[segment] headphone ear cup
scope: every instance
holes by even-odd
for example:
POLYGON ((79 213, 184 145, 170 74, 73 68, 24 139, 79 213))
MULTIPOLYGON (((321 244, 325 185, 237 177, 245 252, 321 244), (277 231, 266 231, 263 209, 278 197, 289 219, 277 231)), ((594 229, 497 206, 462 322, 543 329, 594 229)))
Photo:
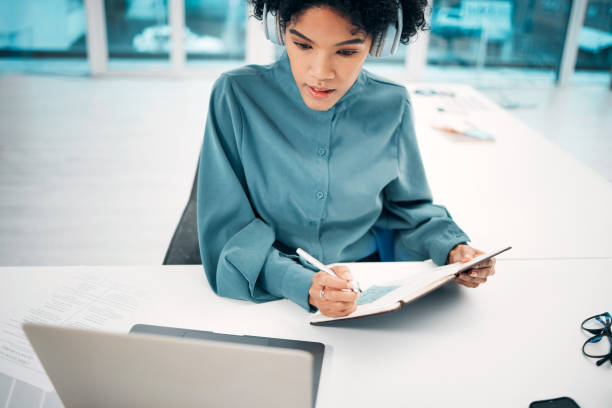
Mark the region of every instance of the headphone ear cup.
POLYGON ((403 28, 403 11, 400 3, 398 9, 396 22, 392 23, 372 41, 372 45, 369 53, 374 57, 384 57, 393 55, 396 51, 398 47, 403 28))
POLYGON ((278 11, 277 10, 275 17, 275 21, 276 31, 278 42, 277 44, 283 46, 285 45, 285 37, 283 29, 282 31, 282 26, 280 16, 278 11))
POLYGON ((373 38, 371 46, 370 51, 369 53, 374 57, 380 57, 381 55, 382 47, 384 46, 384 42, 385 34, 387 30, 385 30, 385 31, 378 34, 373 38))
POLYGON ((281 28, 280 19, 278 11, 274 13, 270 12, 267 8, 267 4, 264 4, 263 17, 262 21, 264 26, 264 30, 266 38, 275 44, 280 45, 285 45, 284 34, 281 28))

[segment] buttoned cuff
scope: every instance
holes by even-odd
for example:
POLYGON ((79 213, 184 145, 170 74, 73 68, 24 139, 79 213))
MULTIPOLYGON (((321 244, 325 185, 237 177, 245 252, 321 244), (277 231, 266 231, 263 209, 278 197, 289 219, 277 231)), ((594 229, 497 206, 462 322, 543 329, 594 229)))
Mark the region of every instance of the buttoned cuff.
POLYGON ((445 265, 448 258, 449 253, 456 245, 461 244, 465 244, 469 242, 469 237, 465 233, 457 231, 457 232, 446 234, 441 238, 437 240, 432 245, 430 249, 430 256, 434 263, 439 266, 445 265))
POLYGON ((284 297, 291 300, 303 308, 310 312, 313 311, 311 306, 308 301, 309 295, 309 290, 312 284, 313 272, 297 263, 291 263, 283 277, 281 291, 284 297))

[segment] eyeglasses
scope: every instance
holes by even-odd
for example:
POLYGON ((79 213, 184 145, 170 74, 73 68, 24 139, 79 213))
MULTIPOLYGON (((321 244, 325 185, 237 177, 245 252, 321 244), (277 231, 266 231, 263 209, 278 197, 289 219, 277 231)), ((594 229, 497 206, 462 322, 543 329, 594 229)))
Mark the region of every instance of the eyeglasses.
POLYGON ((590 317, 584 320, 581 325, 582 329, 594 335, 583 343, 582 351, 585 356, 598 359, 595 365, 600 366, 608 360, 612 366, 612 316, 608 312, 590 317), (605 336, 609 342, 602 341, 605 336))

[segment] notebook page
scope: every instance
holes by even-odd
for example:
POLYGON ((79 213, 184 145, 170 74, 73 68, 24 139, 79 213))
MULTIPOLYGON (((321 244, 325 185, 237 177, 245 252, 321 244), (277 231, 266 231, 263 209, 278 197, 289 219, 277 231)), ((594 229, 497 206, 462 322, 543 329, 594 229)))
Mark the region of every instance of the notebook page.
POLYGON ((358 308, 350 315, 338 318, 331 318, 324 316, 319 312, 315 313, 310 320, 313 323, 357 317, 399 309, 401 300, 409 300, 418 296, 429 288, 461 270, 468 269, 477 263, 511 249, 512 247, 508 246, 481 255, 466 263, 457 263, 436 267, 431 260, 423 262, 358 263, 344 263, 358 280, 363 293, 364 300, 360 303, 358 299, 358 308), (373 290, 368 293, 369 288, 373 290))
POLYGON ((433 262, 430 260, 423 262, 370 262, 338 263, 329 265, 330 267, 336 265, 343 265, 349 268, 353 276, 359 283, 360 288, 364 291, 375 285, 380 286, 390 285, 392 282, 403 281, 417 274, 434 270, 436 268, 433 262))
POLYGON ((369 288, 360 295, 368 300, 371 300, 361 304, 365 307, 367 305, 369 309, 383 308, 392 305, 401 300, 408 298, 413 294, 421 290, 431 284, 453 273, 453 268, 440 267, 433 270, 423 271, 415 274, 408 278, 396 281, 389 282, 384 286, 376 285, 369 288), (382 296, 377 297, 369 293, 373 290, 382 296))
MULTIPOLYGON (((344 318, 352 318, 391 310, 399 307, 399 301, 404 299, 428 286, 432 283, 452 274, 457 268, 448 268, 452 265, 448 265, 443 267, 424 270, 414 273, 410 277, 388 282, 388 285, 382 287, 379 283, 371 286, 362 293, 360 297, 366 298, 366 303, 359 304, 359 299, 357 309, 351 314, 344 318), (375 295, 369 292, 376 291, 375 295)), ((331 320, 341 320, 342 318, 329 318, 318 312, 311 317, 311 322, 315 322, 331 320)))

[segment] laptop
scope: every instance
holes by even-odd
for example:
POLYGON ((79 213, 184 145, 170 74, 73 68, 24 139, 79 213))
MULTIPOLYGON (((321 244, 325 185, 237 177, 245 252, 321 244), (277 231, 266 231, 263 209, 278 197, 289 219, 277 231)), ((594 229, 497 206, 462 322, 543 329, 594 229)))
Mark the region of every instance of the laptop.
POLYGON ((23 328, 65 407, 129 407, 136 406, 159 407, 175 406, 188 407, 258 407, 285 406, 310 408, 316 400, 314 373, 315 360, 322 359, 324 347, 321 343, 312 343, 315 353, 300 347, 290 347, 288 342, 307 343, 299 341, 248 336, 237 336, 164 327, 137 325, 132 330, 133 334, 117 334, 27 323, 23 328), (181 335, 176 331, 199 333, 212 333, 215 338, 193 335, 181 335), (246 344, 235 340, 239 337, 246 338, 246 344))

